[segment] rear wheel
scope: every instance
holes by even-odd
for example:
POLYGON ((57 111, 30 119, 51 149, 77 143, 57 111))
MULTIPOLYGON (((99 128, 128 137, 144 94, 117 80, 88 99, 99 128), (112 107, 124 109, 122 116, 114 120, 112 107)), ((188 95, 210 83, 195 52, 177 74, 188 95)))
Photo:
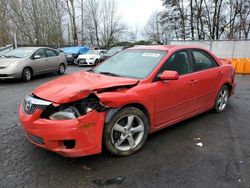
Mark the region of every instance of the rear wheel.
POLYGON ((228 103, 229 95, 229 90, 227 86, 225 84, 220 90, 217 96, 215 103, 215 108, 214 106, 215 111, 219 113, 220 112, 224 111, 226 108, 228 103))
POLYGON ((149 123, 147 118, 145 114, 140 110, 134 107, 126 107, 118 112, 111 120, 108 124, 105 125, 103 139, 104 144, 107 150, 113 154, 119 156, 125 156, 130 155, 136 152, 142 148, 145 143, 148 136, 149 128, 149 123))
POLYGON ((62 75, 63 74, 65 73, 65 65, 64 64, 60 64, 59 68, 58 73, 62 75))
POLYGON ((26 82, 31 80, 32 76, 32 72, 30 68, 24 68, 22 74, 22 80, 26 81, 26 82))

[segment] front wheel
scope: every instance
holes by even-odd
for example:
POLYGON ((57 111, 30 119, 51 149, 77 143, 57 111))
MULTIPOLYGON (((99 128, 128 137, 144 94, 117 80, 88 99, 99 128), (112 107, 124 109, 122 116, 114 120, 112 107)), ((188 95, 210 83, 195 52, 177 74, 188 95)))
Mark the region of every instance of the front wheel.
POLYGON ((95 59, 94 66, 98 65, 99 61, 98 58, 96 61, 95 59))
POLYGON ((133 107, 127 107, 117 112, 117 114, 113 117, 109 123, 105 125, 104 130, 103 141, 105 146, 108 151, 115 155, 120 156, 125 156, 130 155, 136 152, 142 148, 146 141, 148 136, 149 128, 149 124, 148 120, 146 116, 142 111, 137 108, 133 107))
POLYGON ((24 68, 23 72, 22 73, 22 80, 28 82, 26 81, 30 81, 32 77, 32 72, 30 68, 24 68))
POLYGON ((219 113, 220 112, 224 111, 226 108, 228 103, 229 95, 229 90, 227 86, 225 84, 220 90, 217 96, 215 103, 215 108, 214 106, 215 111, 219 113))

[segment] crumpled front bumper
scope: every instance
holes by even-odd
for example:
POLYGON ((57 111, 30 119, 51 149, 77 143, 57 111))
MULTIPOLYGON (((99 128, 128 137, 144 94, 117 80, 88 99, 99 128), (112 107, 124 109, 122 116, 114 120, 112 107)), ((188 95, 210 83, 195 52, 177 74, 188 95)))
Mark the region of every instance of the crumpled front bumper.
POLYGON ((24 113, 22 105, 20 105, 19 110, 19 118, 28 138, 32 143, 38 146, 57 153, 64 156, 69 157, 77 157, 90 155, 100 153, 102 144, 102 135, 105 118, 105 112, 101 112, 93 111, 79 118, 70 120, 55 120, 41 119, 40 117, 42 110, 37 110, 31 115, 24 113), (65 142, 70 141, 75 141, 74 147, 69 149, 65 146, 65 142))

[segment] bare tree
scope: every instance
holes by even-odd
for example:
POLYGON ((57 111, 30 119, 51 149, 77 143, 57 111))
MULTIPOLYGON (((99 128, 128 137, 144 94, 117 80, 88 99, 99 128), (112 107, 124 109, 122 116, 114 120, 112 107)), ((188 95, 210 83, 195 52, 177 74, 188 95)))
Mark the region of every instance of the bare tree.
POLYGON ((241 1, 242 5, 242 12, 241 10, 240 15, 239 32, 239 38, 241 38, 248 39, 250 30, 250 0, 243 0, 241 1), (243 38, 242 35, 242 31, 243 33, 243 38))
MULTIPOLYGON (((101 18, 101 8, 100 1, 96 0, 86 0, 85 2, 85 6, 86 10, 85 15, 88 28, 88 30, 93 31, 97 47, 98 46, 100 46, 99 31, 100 24, 101 18)), ((93 45, 93 35, 91 34, 90 38, 91 38, 93 45)))
POLYGON ((71 24, 72 37, 73 39, 74 45, 78 45, 78 37, 77 32, 76 19, 75 8, 74 4, 74 0, 66 0, 67 8, 70 18, 71 24))
POLYGON ((0 5, 1 3, 0 10, 0 24, 1 22, 0 27, 0 45, 3 46, 9 43, 10 43, 11 39, 11 37, 9 33, 8 25, 8 21, 6 20, 8 20, 7 9, 7 1, 5 0, 0 0, 0 5))
POLYGON ((119 14, 117 7, 116 0, 107 0, 103 2, 102 7, 102 26, 101 31, 102 41, 102 45, 108 47, 108 46, 112 46, 114 43, 118 41, 119 37, 120 37, 123 35, 127 28, 126 25, 121 22, 121 17, 119 14))
POLYGON ((163 37, 164 31, 162 27, 161 28, 160 20, 160 13, 158 11, 154 11, 147 22, 146 27, 145 25, 144 30, 142 34, 146 39, 152 42, 154 42, 158 44, 162 44, 163 42, 163 37))

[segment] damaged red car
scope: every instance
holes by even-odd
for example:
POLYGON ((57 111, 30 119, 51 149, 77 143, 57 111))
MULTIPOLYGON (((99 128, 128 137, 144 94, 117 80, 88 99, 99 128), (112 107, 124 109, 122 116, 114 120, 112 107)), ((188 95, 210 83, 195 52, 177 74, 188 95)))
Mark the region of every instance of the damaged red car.
POLYGON ((221 112, 226 109, 229 97, 233 94, 235 86, 234 69, 230 64, 224 64, 212 53, 202 48, 189 46, 155 46, 139 46, 128 49, 117 54, 91 70, 79 72, 64 76, 44 84, 25 97, 19 108, 19 117, 28 139, 35 145, 68 157, 77 157, 100 153, 103 146, 114 155, 123 156, 129 155, 141 149, 147 140, 148 134, 169 126, 213 108, 217 112, 221 112))

